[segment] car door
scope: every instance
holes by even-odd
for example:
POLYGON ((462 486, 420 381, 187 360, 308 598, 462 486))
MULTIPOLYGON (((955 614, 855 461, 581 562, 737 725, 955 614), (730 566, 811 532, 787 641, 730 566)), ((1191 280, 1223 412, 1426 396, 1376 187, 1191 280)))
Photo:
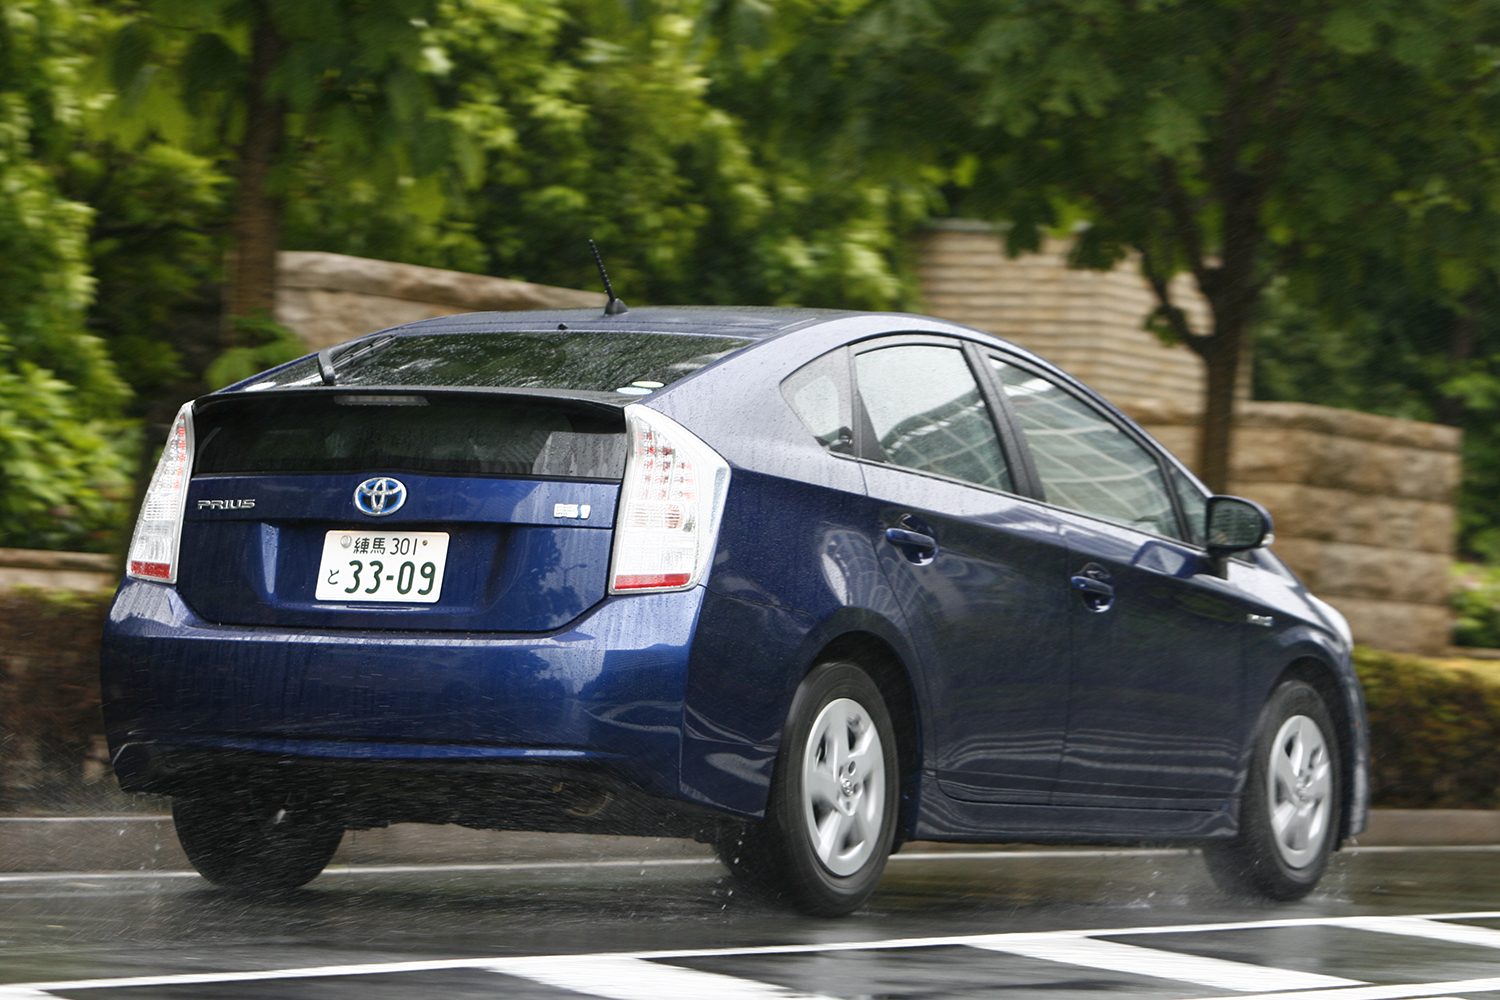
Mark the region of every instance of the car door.
POLYGON ((1216 809, 1235 792, 1242 714, 1242 648, 1246 623, 1245 598, 1220 576, 1193 534, 1201 529, 1203 496, 1184 474, 1141 435, 1081 393, 1023 363, 989 355, 988 365, 1000 382, 1035 469, 1041 498, 1057 515, 1064 535, 1072 594, 1066 606, 1072 650, 1067 737, 1053 804, 1216 809), (1185 518, 1184 505, 1193 504, 1196 523, 1185 518))
POLYGON ((852 355, 860 408, 855 435, 871 505, 868 526, 921 658, 929 717, 926 757, 948 795, 978 802, 1044 803, 1049 799, 1061 754, 1066 715, 1068 639, 1060 520, 1018 495, 1006 445, 991 414, 997 400, 973 371, 982 358, 957 340, 927 336, 883 340, 857 345, 852 355))

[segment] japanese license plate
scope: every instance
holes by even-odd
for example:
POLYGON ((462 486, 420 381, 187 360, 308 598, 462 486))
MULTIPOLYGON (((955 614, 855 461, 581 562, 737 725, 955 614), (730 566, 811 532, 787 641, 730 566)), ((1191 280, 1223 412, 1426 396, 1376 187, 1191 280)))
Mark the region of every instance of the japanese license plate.
POLYGON ((326 533, 319 566, 315 598, 320 601, 363 602, 436 603, 440 597, 449 540, 447 532, 408 532, 353 530, 334 530, 326 533))

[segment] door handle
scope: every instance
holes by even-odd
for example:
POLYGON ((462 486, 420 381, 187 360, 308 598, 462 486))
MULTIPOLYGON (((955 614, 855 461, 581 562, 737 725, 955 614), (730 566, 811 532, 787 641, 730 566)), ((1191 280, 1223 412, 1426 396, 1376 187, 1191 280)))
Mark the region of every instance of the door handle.
POLYGON ((895 544, 904 545, 935 551, 937 547, 936 539, 930 535, 901 528, 889 528, 886 532, 887 539, 895 544))
POLYGON ((1109 598, 1114 597, 1114 588, 1110 584, 1093 578, 1079 575, 1071 577, 1071 584, 1077 589, 1088 594, 1109 598))
POLYGON ((1090 563, 1070 578, 1070 585, 1080 593, 1086 606, 1090 611, 1099 612, 1107 611, 1113 604, 1115 597, 1115 591, 1107 571, 1103 567, 1090 563))
POLYGON ((902 548, 907 558, 914 562, 921 563, 928 563, 937 555, 938 543, 932 535, 903 528, 886 528, 885 536, 888 541, 902 548))

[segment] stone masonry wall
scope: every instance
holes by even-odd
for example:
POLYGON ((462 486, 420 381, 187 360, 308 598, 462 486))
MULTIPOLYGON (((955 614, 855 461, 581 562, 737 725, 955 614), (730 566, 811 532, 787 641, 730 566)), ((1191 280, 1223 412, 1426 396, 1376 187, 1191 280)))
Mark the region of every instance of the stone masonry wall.
MULTIPOLYGON (((1264 504, 1274 516, 1277 539, 1272 549, 1319 595, 1346 615, 1359 642, 1393 651, 1440 655, 1450 643, 1451 617, 1446 601, 1454 535, 1454 497, 1459 481, 1461 432, 1453 428, 1300 403, 1242 402, 1237 420, 1231 491, 1264 504)), ((1185 459, 1193 454, 1197 431, 1197 413, 1179 405, 1134 400, 1123 407, 1163 444, 1185 459)))
POLYGON ((0 591, 16 586, 83 591, 113 589, 119 578, 119 563, 114 557, 100 554, 0 548, 0 591))
POLYGON ((607 297, 602 293, 553 287, 500 278, 323 252, 283 252, 279 254, 275 319, 298 333, 314 351, 372 331, 419 320, 464 312, 604 306, 607 297))
MULTIPOLYGON (((1050 239, 1042 252, 1007 258, 998 230, 989 224, 947 219, 917 237, 916 260, 927 311, 933 315, 986 330, 1044 356, 1113 400, 1128 397, 1178 399, 1201 406, 1203 362, 1185 346, 1166 347, 1142 325, 1155 306, 1154 294, 1131 266, 1104 272, 1068 268, 1066 241, 1050 239)), ((1206 330, 1211 319, 1208 305, 1185 280, 1178 280, 1173 290, 1195 329, 1206 330)))

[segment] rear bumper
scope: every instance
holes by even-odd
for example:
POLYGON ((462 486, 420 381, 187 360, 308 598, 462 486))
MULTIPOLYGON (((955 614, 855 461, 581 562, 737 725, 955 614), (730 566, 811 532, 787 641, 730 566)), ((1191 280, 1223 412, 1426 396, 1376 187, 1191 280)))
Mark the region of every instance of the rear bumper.
POLYGON ((321 631, 214 625, 196 616, 170 586, 133 580, 121 586, 106 627, 101 662, 105 720, 121 787, 173 793, 223 772, 338 774, 342 782, 379 784, 396 768, 406 776, 479 770, 495 774, 563 772, 595 775, 598 784, 625 783, 653 796, 678 799, 684 692, 692 638, 704 591, 610 598, 559 632, 541 634, 321 631))

